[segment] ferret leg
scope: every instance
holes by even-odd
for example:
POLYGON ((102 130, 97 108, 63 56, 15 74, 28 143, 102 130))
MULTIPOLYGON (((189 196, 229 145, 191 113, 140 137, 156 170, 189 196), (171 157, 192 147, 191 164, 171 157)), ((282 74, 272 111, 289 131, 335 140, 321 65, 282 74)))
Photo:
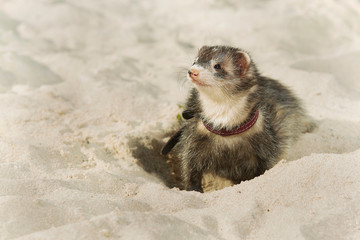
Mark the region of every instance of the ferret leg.
POLYGON ((317 127, 317 125, 316 121, 311 118, 311 117, 306 116, 304 120, 302 121, 304 126, 302 130, 302 133, 310 133, 314 131, 317 127))
POLYGON ((191 191, 192 190, 196 191, 203 192, 202 185, 201 187, 202 174, 201 172, 194 170, 190 174, 190 182, 189 186, 187 190, 191 191))
POLYGON ((195 168, 194 166, 190 166, 190 164, 188 164, 192 161, 184 161, 183 159, 182 171, 183 185, 184 189, 190 191, 194 190, 196 191, 203 192, 201 185, 202 173, 195 168))

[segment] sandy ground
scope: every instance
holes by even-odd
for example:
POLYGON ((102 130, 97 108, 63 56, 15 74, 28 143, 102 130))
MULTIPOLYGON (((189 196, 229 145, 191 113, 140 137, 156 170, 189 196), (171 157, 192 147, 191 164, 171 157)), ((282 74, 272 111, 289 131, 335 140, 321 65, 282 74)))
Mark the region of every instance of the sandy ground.
POLYGON ((186 1, 50 0, 2 0, 0 4, 0 239, 360 239, 360 2, 355 0, 339 1, 331 0, 297 1, 238 1, 232 0, 186 1), (320 123, 317 131, 303 136, 297 144, 291 148, 288 156, 264 175, 238 185, 209 193, 185 192, 177 188, 167 161, 157 154, 165 140, 164 136, 176 128, 177 115, 191 85, 185 78, 186 70, 192 63, 198 48, 205 44, 233 45, 249 51, 263 74, 278 79, 297 93, 310 113, 320 123))

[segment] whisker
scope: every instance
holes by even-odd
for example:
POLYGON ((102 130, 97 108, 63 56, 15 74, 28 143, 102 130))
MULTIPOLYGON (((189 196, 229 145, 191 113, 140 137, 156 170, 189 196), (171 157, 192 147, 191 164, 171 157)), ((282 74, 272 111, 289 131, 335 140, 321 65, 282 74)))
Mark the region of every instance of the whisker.
POLYGON ((178 83, 178 84, 180 87, 180 91, 186 91, 190 89, 191 85, 189 82, 187 78, 187 73, 188 69, 184 67, 180 67, 178 71, 177 70, 176 79, 178 83))

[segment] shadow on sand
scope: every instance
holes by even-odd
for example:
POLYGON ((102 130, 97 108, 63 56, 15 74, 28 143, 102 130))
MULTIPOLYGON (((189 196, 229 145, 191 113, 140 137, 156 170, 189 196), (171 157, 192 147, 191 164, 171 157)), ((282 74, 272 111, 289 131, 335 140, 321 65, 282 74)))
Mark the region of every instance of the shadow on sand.
POLYGON ((129 138, 129 148, 131 152, 133 157, 138 160, 138 164, 147 172, 156 176, 164 182, 164 184, 170 188, 176 187, 180 188, 180 181, 181 183, 179 168, 179 161, 176 157, 172 152, 165 156, 161 155, 160 152, 166 142, 162 139, 171 136, 175 131, 166 134, 162 136, 154 136, 153 138, 148 136, 143 137, 139 137, 129 138))

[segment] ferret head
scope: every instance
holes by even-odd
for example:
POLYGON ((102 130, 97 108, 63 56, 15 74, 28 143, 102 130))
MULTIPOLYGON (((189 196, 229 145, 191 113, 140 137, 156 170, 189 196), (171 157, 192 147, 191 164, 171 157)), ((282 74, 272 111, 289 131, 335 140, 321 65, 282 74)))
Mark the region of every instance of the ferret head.
POLYGON ((192 66, 188 72, 188 77, 194 84, 198 90, 207 92, 220 91, 225 92, 228 94, 233 94, 246 91, 256 84, 256 80, 257 70, 248 53, 242 50, 236 48, 225 46, 203 46, 199 51, 197 56, 192 66))

